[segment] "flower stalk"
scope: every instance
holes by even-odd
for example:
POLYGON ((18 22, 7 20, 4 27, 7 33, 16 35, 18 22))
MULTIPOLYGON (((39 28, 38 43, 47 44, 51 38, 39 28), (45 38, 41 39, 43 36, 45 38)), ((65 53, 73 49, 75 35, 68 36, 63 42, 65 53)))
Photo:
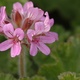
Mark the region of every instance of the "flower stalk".
POLYGON ((22 78, 26 77, 26 64, 25 66, 26 62, 25 63, 26 59, 25 61, 25 55, 24 50, 22 45, 21 55, 20 53, 19 58, 19 66, 18 64, 19 68, 19 75, 20 79, 24 79, 22 78))

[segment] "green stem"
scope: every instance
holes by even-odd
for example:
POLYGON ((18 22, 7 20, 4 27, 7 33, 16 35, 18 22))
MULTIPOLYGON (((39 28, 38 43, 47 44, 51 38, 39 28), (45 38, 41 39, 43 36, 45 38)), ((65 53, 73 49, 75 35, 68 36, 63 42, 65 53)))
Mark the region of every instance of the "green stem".
POLYGON ((26 64, 25 60, 26 62, 25 57, 25 53, 22 45, 22 50, 19 56, 19 75, 21 80, 25 77, 26 77, 26 69, 25 62, 26 64))

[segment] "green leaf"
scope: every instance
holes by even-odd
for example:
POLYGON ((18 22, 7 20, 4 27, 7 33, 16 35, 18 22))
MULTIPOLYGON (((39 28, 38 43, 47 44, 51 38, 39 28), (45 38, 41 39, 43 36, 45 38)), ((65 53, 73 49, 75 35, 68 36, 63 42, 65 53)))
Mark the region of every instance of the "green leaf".
POLYGON ((47 80, 43 77, 39 76, 35 75, 37 76, 34 76, 30 79, 33 80, 47 80))
POLYGON ((59 63, 51 64, 46 64, 44 65, 40 68, 38 73, 40 73, 38 74, 44 76, 49 80, 57 80, 57 77, 60 73, 65 71, 61 64, 58 62, 59 63))
MULTIPOLYGON (((39 70, 39 75, 45 76, 47 79, 51 80, 55 79, 53 80, 57 80, 57 76, 62 72, 66 71, 70 71, 80 73, 80 64, 79 66, 80 62, 80 53, 79 55, 80 49, 80 35, 76 36, 72 36, 67 40, 69 41, 62 43, 64 42, 61 42, 57 44, 55 43, 53 48, 53 44, 49 47, 51 47, 51 52, 50 56, 54 59, 55 59, 55 63, 54 60, 51 65, 51 63, 49 64, 50 63, 45 63, 40 66, 42 67, 38 66, 40 67, 39 70)), ((37 62, 37 59, 36 60, 37 62)))
POLYGON ((0 73, 0 80, 16 80, 12 75, 8 74, 0 73))
POLYGON ((22 80, 47 80, 43 77, 39 76, 35 75, 37 76, 33 76, 32 78, 28 78, 30 77, 19 79, 22 80))
POLYGON ((56 62, 54 58, 52 57, 50 56, 52 55, 47 56, 40 52, 38 52, 38 54, 34 57, 33 58, 34 62, 39 66, 41 66, 45 64, 55 63, 56 62))
POLYGON ((26 78, 21 78, 18 80, 30 80, 30 78, 28 77, 26 78))
POLYGON ((79 55, 80 49, 80 39, 79 35, 74 37, 73 36, 69 38, 67 42, 66 43, 62 43, 60 46, 60 48, 59 46, 57 51, 59 52, 59 55, 64 65, 66 70, 76 72, 80 72, 80 64, 79 66, 80 60, 80 53, 79 55), (76 64, 76 65, 75 66, 75 64, 76 64))
POLYGON ((76 76, 76 73, 70 72, 65 72, 63 73, 62 73, 58 76, 59 80, 80 80, 80 78, 76 76))

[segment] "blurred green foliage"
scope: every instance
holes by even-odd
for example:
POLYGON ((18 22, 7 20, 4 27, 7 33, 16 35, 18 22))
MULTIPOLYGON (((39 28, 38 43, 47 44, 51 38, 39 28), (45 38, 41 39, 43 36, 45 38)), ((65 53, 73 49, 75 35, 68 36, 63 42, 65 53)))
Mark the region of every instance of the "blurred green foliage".
POLYGON ((58 76, 59 80, 80 80, 80 77, 78 77, 77 78, 76 73, 71 72, 73 73, 70 72, 66 72, 64 73, 63 73, 58 76))
MULTIPOLYGON (((59 10, 60 14, 67 19, 71 21, 70 22, 71 26, 73 26, 73 30, 66 31, 63 27, 64 26, 56 24, 52 27, 51 31, 57 32, 59 35, 59 40, 56 42, 52 44, 48 45, 49 46, 51 50, 51 54, 48 56, 46 56, 40 52, 36 55, 38 56, 33 57, 28 54, 26 54, 27 62, 26 60, 27 72, 27 78, 22 79, 25 80, 80 80, 80 1, 78 0, 74 1, 76 0, 33 0, 33 1, 37 7, 38 6, 46 11, 46 10, 50 12, 54 11, 55 10, 59 10)), ((8 51, 2 52, 0 52, 0 80, 18 80, 19 75, 18 74, 18 57, 14 58, 11 58, 10 56, 9 49, 8 51)), ((5 0, 0 1, 0 6, 4 6, 4 4, 7 8, 8 15, 10 14, 12 7, 13 3, 17 1, 15 0, 5 0)), ((6 39, 2 36, 0 36, 0 42, 4 41, 6 39)), ((18 1, 22 3, 22 4, 26 2, 26 0, 17 0, 18 3, 18 1)), ((30 52, 25 52, 28 53, 30 52)))
MULTIPOLYGON (((23 80, 47 80, 44 77, 38 76, 37 75, 31 78, 28 77, 28 78, 25 78, 23 80)), ((22 79, 21 80, 22 80, 22 79)))
POLYGON ((8 74, 0 73, 0 80, 16 80, 12 75, 8 74))

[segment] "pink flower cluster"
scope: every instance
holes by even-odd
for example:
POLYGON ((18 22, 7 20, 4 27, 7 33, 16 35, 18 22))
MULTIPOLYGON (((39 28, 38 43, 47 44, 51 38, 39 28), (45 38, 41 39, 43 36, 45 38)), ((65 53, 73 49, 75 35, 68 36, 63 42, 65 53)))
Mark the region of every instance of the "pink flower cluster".
POLYGON ((30 0, 29 2, 25 3, 23 7, 19 2, 14 3, 13 5, 13 9, 11 14, 11 18, 8 18, 7 14, 6 13, 6 9, 5 11, 6 7, 4 6, 0 7, 0 34, 3 34, 7 39, 7 40, 1 43, 0 44, 0 51, 4 51, 10 48, 11 48, 11 57, 14 57, 19 55, 21 51, 22 48, 21 47, 22 44, 28 45, 30 49, 30 55, 35 56, 37 53, 39 49, 43 54, 48 55, 50 54, 50 49, 44 44, 47 43, 47 44, 55 42, 57 39, 58 41, 58 34, 54 32, 50 32, 51 26, 54 24, 54 20, 49 18, 49 16, 48 12, 43 13, 45 12, 39 8, 33 6, 33 4, 30 0))

